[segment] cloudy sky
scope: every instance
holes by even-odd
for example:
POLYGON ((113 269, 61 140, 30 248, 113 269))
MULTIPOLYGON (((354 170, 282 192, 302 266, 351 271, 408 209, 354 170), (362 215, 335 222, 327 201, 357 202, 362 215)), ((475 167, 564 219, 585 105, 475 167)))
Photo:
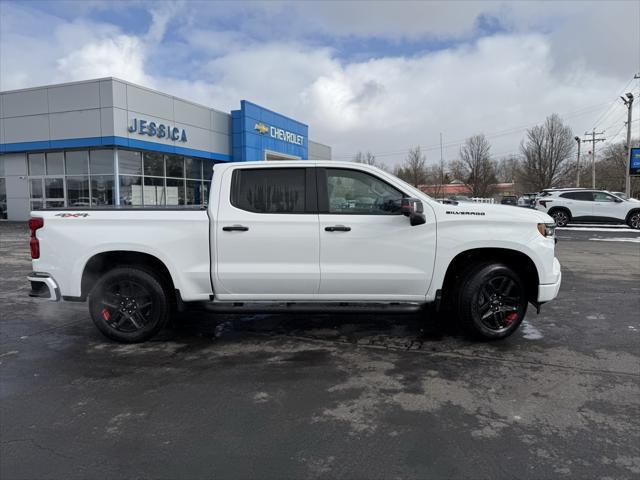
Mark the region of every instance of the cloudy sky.
MULTIPOLYGON (((640 0, 584 2, 398 2, 280 2, 113 1, 9 2, 0 0, 0 90, 6 90, 99 77, 114 76, 226 111, 238 108, 240 99, 250 100, 310 124, 310 138, 333 146, 334 158, 349 159, 358 150, 370 150, 390 166, 401 162, 410 146, 423 145, 430 163, 440 160, 439 135, 443 133, 445 161, 454 158, 464 137, 477 133, 486 133, 496 158, 516 152, 526 128, 541 122, 549 113, 559 113, 578 135, 595 127, 611 139, 623 140, 626 111, 617 95, 630 91, 640 98, 640 81, 632 78, 640 69, 640 0)), ((636 104, 634 131, 640 135, 640 99, 636 104)))

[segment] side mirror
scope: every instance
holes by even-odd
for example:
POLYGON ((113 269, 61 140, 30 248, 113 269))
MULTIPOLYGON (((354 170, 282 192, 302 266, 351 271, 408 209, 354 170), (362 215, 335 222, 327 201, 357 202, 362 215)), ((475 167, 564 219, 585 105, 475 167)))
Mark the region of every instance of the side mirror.
POLYGON ((623 200, 619 198, 615 198, 615 202, 618 203, 622 203, 623 201, 623 200))
POLYGON ((401 210, 404 215, 409 217, 411 227, 419 225, 426 223, 426 218, 424 214, 424 209, 423 205, 421 201, 415 198, 411 198, 407 197, 402 199, 401 210))

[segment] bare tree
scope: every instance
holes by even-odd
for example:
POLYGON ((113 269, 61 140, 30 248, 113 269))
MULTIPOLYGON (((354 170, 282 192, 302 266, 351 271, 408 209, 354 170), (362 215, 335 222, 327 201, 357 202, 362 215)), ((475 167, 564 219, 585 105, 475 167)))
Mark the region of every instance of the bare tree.
MULTIPOLYGON (((598 188, 603 188, 612 191, 624 191, 626 171, 629 167, 628 163, 629 159, 625 140, 605 146, 596 162, 596 175, 598 188)), ((640 184, 640 178, 632 178, 632 193, 638 191, 640 184)), ((632 140, 632 145, 636 142, 632 140)))
POLYGON ((368 151, 366 152, 359 151, 353 158, 353 162, 360 163, 370 165, 381 169, 386 171, 386 165, 381 162, 378 162, 374 154, 368 151))
POLYGON ((426 157, 421 151, 420 147, 418 146, 410 150, 403 164, 394 169, 394 174, 405 181, 417 187, 421 184, 425 183, 427 178, 426 157))
POLYGON ((515 182, 517 177, 518 171, 520 167, 519 163, 519 159, 515 154, 501 159, 497 162, 496 171, 496 177, 498 182, 502 183, 506 183, 515 182))
POLYGON ((526 139, 520 144, 523 157, 521 172, 521 178, 524 184, 537 191, 547 188, 558 186, 564 181, 569 172, 574 154, 575 143, 574 136, 570 127, 566 126, 556 113, 546 118, 545 123, 527 130, 526 139))
POLYGON ((444 165, 439 164, 426 167, 425 174, 425 183, 429 186, 428 193, 436 198, 444 197, 444 185, 450 182, 449 174, 444 169, 444 165))
POLYGON ((465 184, 473 197, 486 197, 492 194, 496 182, 495 163, 491 158, 490 151, 491 146, 483 134, 479 134, 468 138, 460 149, 459 158, 451 163, 451 170, 454 176, 465 184))

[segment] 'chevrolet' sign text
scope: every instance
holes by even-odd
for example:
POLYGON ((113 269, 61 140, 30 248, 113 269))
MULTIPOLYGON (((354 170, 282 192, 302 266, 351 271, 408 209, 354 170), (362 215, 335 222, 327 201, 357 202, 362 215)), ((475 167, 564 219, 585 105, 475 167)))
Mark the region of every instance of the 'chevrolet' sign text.
POLYGON ((280 128, 265 125, 264 123, 260 122, 255 125, 254 128, 257 132, 263 135, 267 133, 273 138, 297 145, 302 146, 304 145, 304 137, 302 136, 280 128))

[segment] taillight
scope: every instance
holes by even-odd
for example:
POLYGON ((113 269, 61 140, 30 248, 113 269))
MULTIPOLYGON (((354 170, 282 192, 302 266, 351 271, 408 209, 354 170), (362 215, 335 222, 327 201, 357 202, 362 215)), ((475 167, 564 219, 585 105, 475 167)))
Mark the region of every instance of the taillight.
POLYGON ((39 259, 40 255, 39 241, 36 235, 36 231, 44 226, 44 219, 41 217, 33 217, 29 219, 28 224, 30 231, 31 235, 30 239, 30 243, 31 259, 39 259))

